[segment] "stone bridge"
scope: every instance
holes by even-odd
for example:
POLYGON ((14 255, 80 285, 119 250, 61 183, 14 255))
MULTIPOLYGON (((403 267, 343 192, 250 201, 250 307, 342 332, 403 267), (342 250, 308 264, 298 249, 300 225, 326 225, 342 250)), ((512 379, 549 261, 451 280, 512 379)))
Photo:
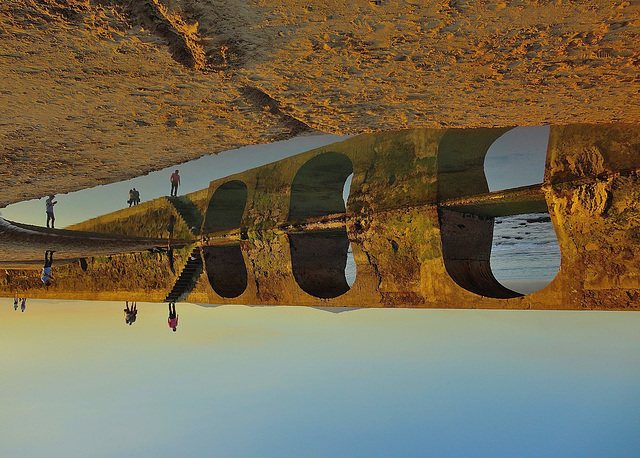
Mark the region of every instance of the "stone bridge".
POLYGON ((620 124, 590 125, 551 126, 543 183, 490 193, 484 173, 484 156, 493 142, 511 128, 445 129, 420 129, 364 135, 212 182, 201 232, 204 236, 202 255, 210 287, 208 294, 211 303, 316 305, 320 306, 413 307, 548 309, 623 309, 640 307, 640 126, 620 124), (525 297, 502 286, 493 276, 489 262, 495 217, 547 211, 555 228, 562 258, 559 273, 547 287, 525 297), (351 245, 357 268, 356 281, 349 287, 344 276, 347 248, 351 245), (346 178, 353 173, 346 209, 341 195, 346 178))

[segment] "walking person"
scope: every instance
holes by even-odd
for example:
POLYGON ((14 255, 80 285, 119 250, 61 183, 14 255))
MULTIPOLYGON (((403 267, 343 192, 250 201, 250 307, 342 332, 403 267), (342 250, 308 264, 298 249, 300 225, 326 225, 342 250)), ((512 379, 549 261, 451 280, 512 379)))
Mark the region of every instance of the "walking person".
POLYGON ((21 312, 24 312, 26 308, 26 298, 22 298, 21 303, 21 312))
POLYGON ((177 197, 178 187, 180 185, 180 181, 179 170, 175 170, 175 172, 171 174, 170 178, 171 186, 171 191, 170 196, 173 197, 177 197))
POLYGON ((47 220, 46 225, 48 229, 49 227, 49 223, 51 223, 51 228, 54 228, 55 217, 54 216, 54 205, 58 203, 52 199, 56 196, 52 194, 47 198, 45 204, 46 208, 47 220))
POLYGON ((130 308, 129 303, 130 302, 126 301, 126 308, 124 309, 125 317, 125 323, 131 325, 136 321, 137 315, 137 303, 132 301, 131 303, 131 307, 130 308))
POLYGON ((47 250, 45 253, 44 265, 42 271, 42 275, 41 279, 45 286, 49 286, 54 279, 51 275, 51 268, 53 260, 53 255, 54 251, 47 250))
POLYGON ((18 306, 19 298, 15 297, 14 298, 14 311, 17 311, 18 306))
POLYGON ((178 323, 178 316, 175 309, 175 302, 170 302, 169 305, 169 311, 168 326, 173 329, 174 332, 176 332, 178 323), (173 306, 173 311, 172 308, 172 304, 173 306))
POLYGON ((130 189, 128 194, 128 198, 127 202, 129 205, 130 208, 134 203, 134 194, 133 189, 130 189))

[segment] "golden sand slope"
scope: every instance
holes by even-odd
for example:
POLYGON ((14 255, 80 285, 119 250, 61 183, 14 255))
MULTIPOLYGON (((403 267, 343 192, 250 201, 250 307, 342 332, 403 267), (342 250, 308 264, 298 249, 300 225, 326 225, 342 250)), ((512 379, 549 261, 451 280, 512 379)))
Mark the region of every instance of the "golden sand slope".
POLYGON ((303 2, 284 0, 5 0, 0 5, 0 206, 52 192, 63 192, 128 178, 169 165, 246 144, 262 143, 313 132, 354 133, 412 127, 529 125, 639 120, 640 4, 636 1, 604 0, 430 0, 336 0, 303 2))

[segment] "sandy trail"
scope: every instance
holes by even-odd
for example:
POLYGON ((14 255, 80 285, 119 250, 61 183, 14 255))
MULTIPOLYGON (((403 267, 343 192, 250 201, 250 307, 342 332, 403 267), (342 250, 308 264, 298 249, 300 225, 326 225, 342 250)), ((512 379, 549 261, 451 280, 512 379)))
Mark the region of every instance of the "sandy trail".
POLYGON ((158 247, 166 246, 168 240, 133 237, 56 229, 50 229, 11 222, 0 218, 0 266, 4 268, 16 268, 32 264, 36 266, 43 260, 45 250, 55 250, 54 258, 57 262, 85 257, 106 256, 126 253, 139 252, 158 247))

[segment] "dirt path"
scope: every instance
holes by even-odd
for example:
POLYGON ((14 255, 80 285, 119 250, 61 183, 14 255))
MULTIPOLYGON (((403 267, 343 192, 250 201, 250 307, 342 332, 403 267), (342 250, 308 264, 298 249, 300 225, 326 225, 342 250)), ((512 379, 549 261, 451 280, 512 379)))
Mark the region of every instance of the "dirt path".
POLYGON ((94 233, 45 228, 15 223, 0 218, 0 267, 7 268, 33 264, 37 266, 43 259, 45 250, 56 250, 54 257, 58 261, 85 257, 102 256, 143 251, 166 245, 166 239, 153 239, 100 234, 94 233))

